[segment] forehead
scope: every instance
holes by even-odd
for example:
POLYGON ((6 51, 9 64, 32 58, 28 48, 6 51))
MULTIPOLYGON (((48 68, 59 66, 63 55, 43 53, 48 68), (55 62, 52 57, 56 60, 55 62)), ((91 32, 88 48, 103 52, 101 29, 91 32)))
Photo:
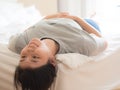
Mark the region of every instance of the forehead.
POLYGON ((31 58, 27 61, 19 62, 19 66, 24 69, 27 68, 34 68, 32 69, 40 67, 48 63, 49 59, 50 58, 43 59, 45 60, 42 59, 35 62, 31 60, 31 58))

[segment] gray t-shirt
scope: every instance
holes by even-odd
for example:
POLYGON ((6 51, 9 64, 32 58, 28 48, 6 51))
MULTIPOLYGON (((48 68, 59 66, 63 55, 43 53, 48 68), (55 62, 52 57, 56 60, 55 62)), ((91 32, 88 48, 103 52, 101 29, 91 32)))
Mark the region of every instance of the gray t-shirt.
MULTIPOLYGON (((96 41, 95 37, 94 37, 85 31, 80 27, 78 23, 71 19, 61 18, 55 18, 53 19, 46 19, 42 20, 35 25, 29 28, 22 33, 15 35, 10 38, 9 47, 12 51, 14 51, 18 53, 28 44, 31 39, 36 37, 41 39, 46 38, 50 38, 56 41, 60 46, 59 52, 57 53, 78 53, 90 56, 95 54, 93 53, 97 51, 95 50, 102 51, 98 49, 104 48, 104 45, 102 45, 98 47, 99 42, 97 41, 96 41)), ((100 38, 101 43, 101 45, 103 41, 100 38)))

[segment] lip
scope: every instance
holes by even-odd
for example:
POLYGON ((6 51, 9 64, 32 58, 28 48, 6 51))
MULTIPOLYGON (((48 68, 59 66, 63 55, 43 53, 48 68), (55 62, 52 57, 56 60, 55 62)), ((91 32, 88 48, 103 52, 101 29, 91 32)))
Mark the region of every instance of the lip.
POLYGON ((40 40, 38 39, 33 39, 29 42, 29 46, 34 46, 39 47, 40 43, 40 40))
POLYGON ((38 44, 34 42, 30 42, 29 45, 30 48, 31 46, 34 47, 38 47, 39 45, 38 44))

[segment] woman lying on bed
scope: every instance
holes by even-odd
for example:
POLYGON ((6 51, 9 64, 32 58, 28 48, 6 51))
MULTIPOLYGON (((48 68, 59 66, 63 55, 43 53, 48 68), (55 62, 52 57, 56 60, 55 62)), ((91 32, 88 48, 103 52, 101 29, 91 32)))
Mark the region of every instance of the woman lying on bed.
POLYGON ((35 25, 31 27, 24 32, 11 37, 9 45, 9 49, 10 49, 15 52, 20 53, 20 61, 18 66, 16 69, 15 73, 14 82, 17 90, 19 85, 20 86, 22 87, 22 90, 48 90, 54 80, 56 76, 56 66, 57 68, 55 56, 56 54, 65 53, 78 53, 89 56, 96 55, 100 53, 106 49, 107 45, 107 43, 101 35, 94 27, 90 25, 82 19, 76 16, 73 16, 68 13, 57 13, 59 14, 50 15, 45 17, 45 18, 35 25))

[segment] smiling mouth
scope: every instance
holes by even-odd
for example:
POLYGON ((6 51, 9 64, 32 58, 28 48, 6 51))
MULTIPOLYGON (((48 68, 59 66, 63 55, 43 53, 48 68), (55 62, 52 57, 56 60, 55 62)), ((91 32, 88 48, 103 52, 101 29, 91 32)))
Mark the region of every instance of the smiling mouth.
POLYGON ((32 48, 38 47, 38 44, 37 44, 33 42, 31 42, 31 44, 30 42, 28 46, 30 47, 34 47, 32 48))
POLYGON ((32 45, 33 47, 33 45, 37 47, 40 45, 35 41, 31 41, 29 44, 30 47, 32 45))

